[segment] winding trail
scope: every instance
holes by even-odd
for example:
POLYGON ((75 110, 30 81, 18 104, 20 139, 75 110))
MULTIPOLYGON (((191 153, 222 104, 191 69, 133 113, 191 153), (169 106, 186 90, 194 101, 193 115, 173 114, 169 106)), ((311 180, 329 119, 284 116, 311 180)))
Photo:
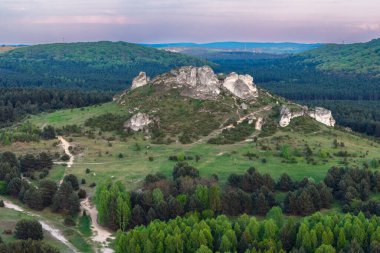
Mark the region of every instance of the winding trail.
POLYGON ((13 203, 6 200, 4 200, 5 208, 11 209, 20 212, 24 213, 32 217, 37 218, 40 223, 41 224, 43 229, 47 231, 56 239, 65 245, 71 250, 76 253, 80 253, 79 252, 64 236, 59 230, 55 228, 41 217, 41 216, 32 212, 26 211, 21 207, 13 203))
MULTIPOLYGON (((230 125, 217 129, 211 132, 209 135, 199 139, 198 141, 194 142, 195 143, 202 143, 206 142, 210 139, 217 136, 222 133, 223 130, 228 129, 234 128, 235 126, 234 124, 230 124, 230 125)), ((241 123, 245 120, 255 116, 256 115, 262 112, 271 110, 273 106, 269 105, 265 105, 267 106, 262 107, 257 110, 250 113, 244 116, 239 118, 236 123, 236 124, 240 124, 241 123)), ((258 125, 255 126, 255 128, 260 128, 260 131, 262 126, 263 120, 264 119, 260 118, 258 125)))
MULTIPOLYGON (((100 244, 102 248, 98 252, 106 253, 110 253, 114 252, 108 245, 107 239, 111 237, 112 233, 108 230, 99 224, 97 221, 98 212, 95 206, 90 204, 89 197, 80 202, 81 209, 86 211, 90 215, 91 219, 91 229, 94 235, 91 237, 92 241, 100 244)), ((71 146, 69 142, 65 140, 62 136, 58 136, 59 141, 60 139, 61 144, 60 144, 64 151, 69 157, 69 162, 66 164, 69 169, 74 163, 74 155, 70 152, 69 147, 71 146)), ((60 185, 63 181, 63 179, 60 179, 60 185)))

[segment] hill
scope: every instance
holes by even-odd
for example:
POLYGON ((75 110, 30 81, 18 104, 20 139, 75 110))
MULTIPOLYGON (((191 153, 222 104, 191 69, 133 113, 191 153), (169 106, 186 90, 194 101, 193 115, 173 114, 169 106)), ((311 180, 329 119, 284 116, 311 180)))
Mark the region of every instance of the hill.
POLYGON ((207 59, 217 64, 216 70, 220 72, 230 72, 247 73, 253 75, 258 86, 265 88, 288 99, 307 105, 318 105, 323 106, 333 111, 339 124, 370 135, 380 136, 380 122, 376 109, 379 105, 380 91, 378 71, 380 64, 378 57, 379 40, 374 40, 370 42, 347 45, 326 45, 300 54, 284 56, 275 56, 262 54, 261 56, 237 53, 233 56, 224 54, 212 55, 207 59))
POLYGON ((172 68, 185 65, 200 65, 205 62, 188 56, 162 51, 155 49, 125 42, 95 42, 93 43, 71 43, 47 44, 24 47, 13 50, 0 55, 0 87, 40 87, 71 88, 112 91, 117 91, 127 86, 135 75, 137 75, 140 69, 145 69, 150 75, 156 75, 169 70, 172 68))
POLYGON ((231 51, 242 52, 269 53, 274 54, 283 54, 300 53, 311 49, 318 48, 321 44, 312 44, 290 43, 286 42, 282 43, 271 43, 249 42, 215 42, 211 43, 178 43, 156 44, 145 44, 151 47, 163 49, 168 51, 179 52, 190 55, 196 55, 205 54, 208 52, 212 53, 221 52, 227 52, 231 51))
POLYGON ((358 43, 345 45, 339 44, 329 44, 316 49, 310 50, 300 55, 306 58, 304 62, 316 63, 318 69, 331 72, 341 72, 362 74, 380 77, 380 39, 376 39, 366 43, 358 43))
POLYGON ((214 42, 212 43, 205 43, 201 44, 193 43, 178 43, 156 44, 144 44, 147 46, 162 49, 166 51, 177 52, 189 55, 198 56, 203 56, 205 59, 209 53, 216 54, 214 53, 233 52, 252 52, 257 53, 280 54, 285 54, 300 53, 311 49, 318 48, 321 44, 311 44, 291 43, 287 42, 281 43, 271 43, 249 42, 214 42))
MULTIPOLYGON (((374 220, 359 216, 344 216, 340 213, 365 211, 368 216, 378 213, 379 166, 379 143, 336 125, 331 111, 319 107, 307 108, 257 87, 250 75, 217 74, 209 67, 185 66, 154 77, 142 72, 132 80, 132 86, 114 97, 114 101, 104 104, 35 115, 10 128, 0 131, 0 191, 10 193, 32 209, 41 208, 41 202, 34 201, 49 184, 54 187, 56 194, 43 197, 54 202, 49 206, 58 214, 49 212, 50 207, 38 213, 42 219, 48 218, 63 222, 69 219, 72 231, 64 234, 82 252, 93 252, 85 242, 98 249, 115 245, 116 252, 135 252, 152 244, 152 234, 146 242, 139 239, 146 230, 155 231, 156 225, 169 234, 173 225, 185 230, 174 229, 175 233, 183 235, 188 253, 199 247, 192 246, 198 226, 202 226, 201 237, 219 241, 223 238, 224 243, 208 244, 209 248, 235 251, 238 246, 242 251, 248 247, 243 238, 251 231, 277 231, 272 239, 276 249, 303 248, 296 243, 295 236, 300 237, 310 228, 315 233, 322 233, 323 229, 314 229, 310 220, 332 227, 331 219, 346 223, 353 219, 367 223, 374 220), (109 244, 106 240, 110 233, 107 229, 104 237, 90 236, 104 230, 103 226, 114 231, 121 229, 116 235, 116 241, 109 244), (21 181, 21 170, 23 174, 23 187, 30 189, 25 192, 12 186, 21 181), (292 237, 285 247, 283 236, 289 229, 291 225, 292 237), (78 215, 79 205, 90 213, 91 219, 86 215, 78 215), (214 229, 206 238, 204 230, 208 225, 214 229), (215 233, 227 233, 235 243, 227 243, 227 235, 215 235, 215 233), (251 215, 260 216, 260 222, 256 221, 251 215), (183 223, 193 224, 187 228, 183 223), (85 199, 79 203, 78 197, 85 199), (321 212, 305 218, 317 211, 321 212), (96 207, 90 206, 90 200, 96 207)), ((181 240, 168 234, 165 240, 159 235, 157 248, 170 249, 170 240, 181 240)), ((351 243, 343 241, 337 247, 343 248, 351 243)), ((255 244, 255 249, 264 249, 267 245, 255 244)), ((363 240, 360 247, 370 247, 363 240)), ((313 247, 319 247, 317 241, 313 247)))

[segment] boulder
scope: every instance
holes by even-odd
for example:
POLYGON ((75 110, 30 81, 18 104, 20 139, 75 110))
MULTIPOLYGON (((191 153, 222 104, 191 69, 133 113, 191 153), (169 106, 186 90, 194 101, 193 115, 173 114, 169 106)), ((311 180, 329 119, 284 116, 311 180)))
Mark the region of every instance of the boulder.
POLYGON ((139 87, 145 86, 147 83, 148 85, 149 79, 150 81, 149 77, 147 77, 145 72, 140 72, 138 76, 133 79, 132 83, 131 90, 133 90, 139 87))
POLYGON ((252 99, 258 97, 258 92, 257 87, 253 84, 253 80, 252 76, 248 75, 238 75, 237 73, 233 72, 226 77, 224 81, 223 86, 225 88, 229 91, 234 95, 242 99, 252 99))
POLYGON ((147 129, 148 125, 153 122, 152 121, 149 117, 149 115, 139 112, 131 117, 128 121, 125 122, 124 127, 126 129, 130 129, 134 131, 141 131, 147 129))

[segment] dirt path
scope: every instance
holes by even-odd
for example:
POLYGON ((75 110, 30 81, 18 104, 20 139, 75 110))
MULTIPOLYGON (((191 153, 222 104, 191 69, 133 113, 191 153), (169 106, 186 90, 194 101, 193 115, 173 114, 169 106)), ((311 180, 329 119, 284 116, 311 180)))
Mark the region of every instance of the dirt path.
MULTIPOLYGON (((106 253, 110 253, 114 252, 110 247, 109 249, 108 244, 107 240, 112 234, 110 231, 98 224, 97 220, 98 212, 95 206, 90 204, 90 202, 89 198, 84 199, 80 204, 82 210, 84 210, 90 215, 91 219, 91 224, 92 224, 91 228, 94 236, 90 239, 95 242, 101 244, 101 248, 98 252, 106 253)), ((74 163, 74 155, 70 152, 69 147, 71 146, 69 142, 65 140, 62 136, 58 136, 58 140, 59 139, 61 143, 61 147, 63 148, 65 153, 70 157, 68 164, 67 162, 67 167, 71 167, 74 163)), ((63 179, 61 179, 60 184, 62 183, 63 179)))
POLYGON ((70 152, 69 147, 71 146, 69 142, 65 140, 62 136, 58 136, 58 138, 61 143, 60 145, 61 145, 64 150, 64 151, 69 157, 69 161, 67 163, 67 167, 69 168, 73 165, 74 161, 74 155, 70 152))
POLYGON ((59 230, 55 228, 46 221, 44 221, 42 217, 40 215, 30 212, 26 211, 21 207, 10 202, 5 200, 4 203, 5 204, 5 208, 11 209, 20 212, 22 212, 37 219, 38 219, 44 230, 48 231, 52 236, 65 245, 69 248, 75 253, 79 252, 63 235, 59 230))
POLYGON ((91 228, 93 233, 92 239, 93 241, 101 244, 103 248, 99 250, 101 251, 99 252, 108 253, 113 252, 113 250, 112 249, 108 247, 108 244, 107 239, 111 237, 112 234, 113 233, 98 224, 97 220, 98 212, 95 206, 91 204, 89 199, 88 197, 82 201, 81 204, 81 208, 87 212, 87 213, 91 218, 92 224, 91 228))
MULTIPOLYGON (((202 138, 195 142, 196 143, 202 143, 206 142, 210 139, 217 136, 218 135, 224 130, 226 129, 230 129, 235 127, 233 123, 229 125, 219 129, 217 129, 210 133, 209 135, 202 138)), ((257 114, 262 112, 271 110, 272 108, 271 104, 266 106, 262 107, 255 111, 248 114, 244 116, 239 118, 239 120, 235 123, 239 124, 243 122, 245 120, 255 116, 257 114)), ((262 124, 262 117, 259 123, 261 125, 259 126, 261 130, 262 124)), ((255 128, 257 127, 256 125, 255 128)))

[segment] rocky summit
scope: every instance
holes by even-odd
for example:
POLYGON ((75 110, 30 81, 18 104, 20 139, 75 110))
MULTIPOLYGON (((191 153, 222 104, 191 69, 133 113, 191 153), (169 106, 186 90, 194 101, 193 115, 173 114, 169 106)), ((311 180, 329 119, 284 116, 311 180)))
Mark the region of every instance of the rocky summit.
POLYGON ((244 100, 251 100, 258 97, 258 92, 257 88, 253 82, 253 78, 249 75, 239 75, 235 73, 230 73, 223 81, 223 78, 219 79, 212 69, 208 66, 199 67, 185 66, 171 71, 155 78, 150 83, 144 72, 141 72, 133 81, 131 89, 132 90, 148 84, 157 85, 162 85, 167 88, 179 89, 182 96, 205 100, 213 100, 218 98, 218 97, 223 89, 234 96, 244 100))

